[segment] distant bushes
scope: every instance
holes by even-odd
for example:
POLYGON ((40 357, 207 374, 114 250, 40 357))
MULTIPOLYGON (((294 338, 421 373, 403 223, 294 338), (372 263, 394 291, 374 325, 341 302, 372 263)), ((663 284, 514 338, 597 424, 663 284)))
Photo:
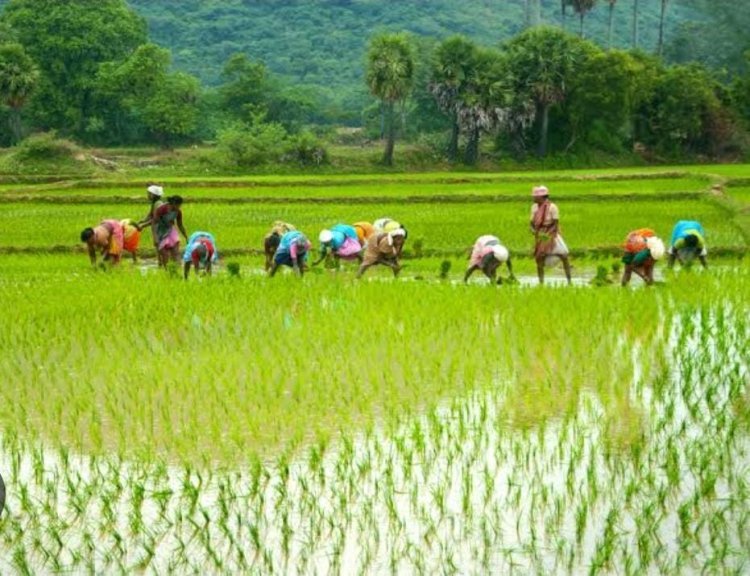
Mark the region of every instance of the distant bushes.
POLYGON ((304 131, 290 136, 280 123, 261 123, 250 127, 238 123, 218 133, 215 159, 218 164, 232 168, 246 168, 272 164, 294 164, 304 166, 314 166, 328 163, 328 153, 321 141, 311 132, 304 131))

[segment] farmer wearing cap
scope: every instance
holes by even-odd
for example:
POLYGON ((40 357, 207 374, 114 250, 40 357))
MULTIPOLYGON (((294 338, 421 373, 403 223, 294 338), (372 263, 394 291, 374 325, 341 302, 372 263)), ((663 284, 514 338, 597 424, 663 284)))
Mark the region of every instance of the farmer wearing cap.
MULTIPOLYGON (((153 244, 158 258, 159 253, 156 228, 154 216, 157 209, 164 204, 163 195, 163 188, 150 182, 147 187, 147 196, 150 203, 149 213, 140 221, 136 225, 140 231, 146 226, 150 226, 152 234, 153 244)), ((162 265, 161 259, 159 258, 159 265, 162 265)))
POLYGON ((170 259, 176 261, 178 260, 180 238, 178 230, 187 241, 187 234, 182 221, 182 213, 181 208, 183 201, 181 196, 175 195, 167 198, 167 202, 158 207, 154 213, 154 220, 160 263, 165 266, 170 259))
POLYGON ((370 237, 364 253, 364 257, 357 274, 357 278, 360 278, 367 269, 373 265, 380 264, 387 266, 391 268, 395 278, 401 269, 398 259, 401 253, 406 236, 406 230, 399 228, 388 232, 379 232, 370 237))
POLYGON ((101 222, 98 226, 85 228, 80 234, 80 238, 82 242, 86 243, 90 260, 92 265, 96 265, 96 252, 97 248, 101 249, 103 261, 109 261, 114 265, 118 264, 120 260, 123 248, 123 227, 119 220, 108 219, 101 222))
POLYGON ((653 274, 656 261, 664 256, 664 244, 656 235, 653 230, 646 228, 641 228, 628 233, 624 246, 625 253, 621 259, 625 266, 621 282, 622 287, 627 286, 634 271, 648 286, 653 284, 653 274))
POLYGON ((697 221, 681 220, 674 227, 668 251, 669 256, 668 261, 668 268, 673 268, 676 259, 683 266, 692 262, 693 259, 697 257, 705 269, 708 266, 706 261, 707 251, 705 239, 705 232, 701 224, 697 221))
POLYGON ((535 238, 534 256, 536 261, 540 285, 544 283, 544 265, 551 259, 558 258, 562 261, 566 277, 569 285, 571 281, 570 263, 568 257, 569 251, 560 233, 559 226, 559 211, 557 206, 549 200, 549 193, 546 186, 535 186, 532 191, 533 203, 531 210, 530 228, 535 238))
POLYGON ((184 277, 187 281, 191 265, 195 267, 196 275, 202 266, 207 275, 211 275, 212 269, 212 264, 218 260, 218 252, 215 239, 211 233, 199 231, 193 233, 188 240, 186 248, 183 256, 184 268, 184 277))
POLYGON ((512 266, 509 252, 496 236, 488 235, 483 235, 478 238, 473 247, 469 262, 469 266, 466 271, 464 278, 465 284, 474 271, 481 269, 484 274, 494 283, 497 275, 497 285, 502 284, 502 277, 496 273, 501 263, 505 262, 509 273, 509 277, 513 278, 512 266))
POLYGON ((288 232, 296 230, 294 226, 288 223, 281 221, 275 221, 270 232, 264 237, 263 247, 265 258, 265 270, 268 271, 271 267, 274 255, 280 243, 282 236, 288 232))
POLYGON ((288 232, 282 236, 278 247, 274 255, 273 261, 269 273, 269 277, 273 277, 280 265, 290 266, 302 278, 304 271, 304 265, 308 253, 311 248, 311 244, 304 234, 298 231, 294 230, 288 232))
POLYGON ((321 244, 319 259, 313 263, 313 267, 326 259, 329 248, 337 261, 340 258, 348 260, 357 259, 361 264, 362 260, 361 252, 362 247, 358 239, 357 233, 354 227, 346 224, 337 224, 331 228, 322 230, 319 235, 319 240, 321 244))
POLYGON ((373 224, 365 221, 353 223, 353 226, 357 234, 358 240, 361 246, 364 248, 368 240, 375 232, 375 228, 373 224))

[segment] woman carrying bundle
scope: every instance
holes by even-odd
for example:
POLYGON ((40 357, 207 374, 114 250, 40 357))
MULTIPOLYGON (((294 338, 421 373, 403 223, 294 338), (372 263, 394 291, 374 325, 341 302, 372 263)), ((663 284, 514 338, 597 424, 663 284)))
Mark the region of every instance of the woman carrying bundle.
POLYGON ((665 250, 663 242, 658 238, 653 230, 646 228, 641 228, 628 233, 624 246, 625 253, 621 259, 625 266, 621 282, 621 286, 627 286, 634 271, 648 286, 654 283, 653 274, 656 261, 663 257, 665 250))
POLYGON ((543 186, 533 187, 532 196, 534 202, 531 209, 530 229, 535 238, 534 255, 536 261, 538 276, 540 284, 544 284, 544 265, 556 257, 562 261, 568 285, 571 281, 570 263, 568 257, 569 251, 560 233, 559 222, 559 208, 549 200, 549 193, 547 187, 543 186))
POLYGON ((473 247, 469 262, 469 266, 466 271, 464 278, 464 283, 468 282, 469 277, 477 270, 481 270, 493 283, 497 275, 497 285, 502 284, 502 277, 496 273, 501 263, 505 262, 509 273, 509 278, 513 278, 512 266, 509 252, 496 236, 488 235, 483 235, 478 238, 473 247))

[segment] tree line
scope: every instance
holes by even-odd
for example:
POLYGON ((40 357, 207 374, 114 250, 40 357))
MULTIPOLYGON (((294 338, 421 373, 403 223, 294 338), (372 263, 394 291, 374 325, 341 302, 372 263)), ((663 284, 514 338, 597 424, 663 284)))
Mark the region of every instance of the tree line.
MULTIPOLYGON (((701 64, 667 64, 661 57, 634 49, 605 49, 585 39, 583 33, 558 26, 531 26, 504 43, 490 48, 462 35, 440 41, 405 33, 380 32, 371 36, 362 68, 363 90, 374 98, 347 111, 349 119, 385 140, 384 163, 392 163, 396 138, 431 140, 450 160, 475 164, 482 148, 517 157, 597 150, 618 154, 639 146, 646 152, 673 158, 688 155, 724 156, 744 153, 750 112, 750 83, 747 73, 723 78, 701 64)), ((171 51, 149 41, 146 21, 123 0, 53 2, 49 0, 10 0, 0 18, 0 98, 3 104, 0 142, 9 146, 33 131, 53 131, 86 144, 110 146, 156 143, 165 146, 215 140, 238 165, 249 165, 291 155, 295 160, 320 162, 324 155, 311 128, 331 121, 312 89, 282 80, 262 62, 240 52, 227 55, 215 86, 207 86, 194 75, 173 69, 171 51)), ((576 13, 590 3, 560 0, 576 13)), ((535 0, 527 0, 528 15, 533 14, 535 0)))

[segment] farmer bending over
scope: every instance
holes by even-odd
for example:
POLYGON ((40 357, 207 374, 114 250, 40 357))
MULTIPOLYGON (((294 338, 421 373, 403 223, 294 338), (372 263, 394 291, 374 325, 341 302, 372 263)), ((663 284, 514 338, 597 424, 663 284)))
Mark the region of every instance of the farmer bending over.
POLYGON ((273 258, 281 240, 282 236, 288 232, 296 230, 294 226, 288 223, 281 221, 275 221, 270 232, 264 236, 263 247, 265 258, 265 270, 267 271, 272 267, 273 258))
POLYGON ((313 267, 325 259, 329 249, 330 249, 336 260, 341 259, 351 260, 356 258, 361 264, 362 260, 361 252, 362 247, 358 239, 357 233, 354 227, 346 224, 338 224, 329 229, 325 229, 320 232, 319 239, 321 246, 319 259, 313 263, 313 267))
POLYGON ((501 263, 505 262, 509 273, 509 277, 513 278, 512 266, 509 252, 506 247, 502 245, 500 241, 497 237, 490 235, 483 235, 478 238, 473 247, 469 262, 469 266, 466 271, 464 278, 465 284, 475 270, 480 270, 494 283, 497 275, 497 285, 502 284, 502 277, 496 273, 501 263))
POLYGON ((269 273, 269 277, 273 277, 280 265, 290 266, 301 278, 304 272, 304 266, 308 253, 311 248, 311 244, 304 234, 298 231, 290 231, 282 236, 277 249, 274 255, 272 264, 269 273))
POLYGON ((365 271, 370 267, 377 264, 381 264, 391 268, 395 278, 401 269, 398 259, 401 253, 406 236, 406 231, 400 228, 389 232, 382 232, 374 234, 368 243, 364 253, 364 257, 357 274, 357 278, 361 278, 365 271))
POLYGON ((192 234, 188 240, 185 252, 183 256, 184 268, 184 277, 187 281, 191 265, 194 266, 197 275, 202 266, 206 274, 210 276, 212 271, 212 264, 218 260, 218 252, 215 239, 211 233, 198 231, 192 234))
POLYGON ((81 232, 80 237, 81 241, 86 243, 90 260, 92 265, 96 265, 96 253, 97 247, 101 249, 103 261, 109 261, 114 265, 118 264, 120 260, 123 248, 123 227, 119 220, 108 219, 103 221, 97 226, 93 228, 86 228, 81 232))
POLYGON ((653 285, 653 274, 656 261, 664 256, 664 244, 655 234, 653 230, 646 228, 635 230, 629 233, 624 244, 625 253, 621 259, 625 266, 621 282, 621 286, 627 286, 634 271, 648 285, 653 285))
POLYGON ((707 252, 704 229, 700 223, 696 221, 680 220, 674 227, 668 252, 669 256, 668 261, 668 268, 672 268, 677 259, 682 266, 689 265, 697 257, 704 268, 708 268, 706 258, 707 252))

